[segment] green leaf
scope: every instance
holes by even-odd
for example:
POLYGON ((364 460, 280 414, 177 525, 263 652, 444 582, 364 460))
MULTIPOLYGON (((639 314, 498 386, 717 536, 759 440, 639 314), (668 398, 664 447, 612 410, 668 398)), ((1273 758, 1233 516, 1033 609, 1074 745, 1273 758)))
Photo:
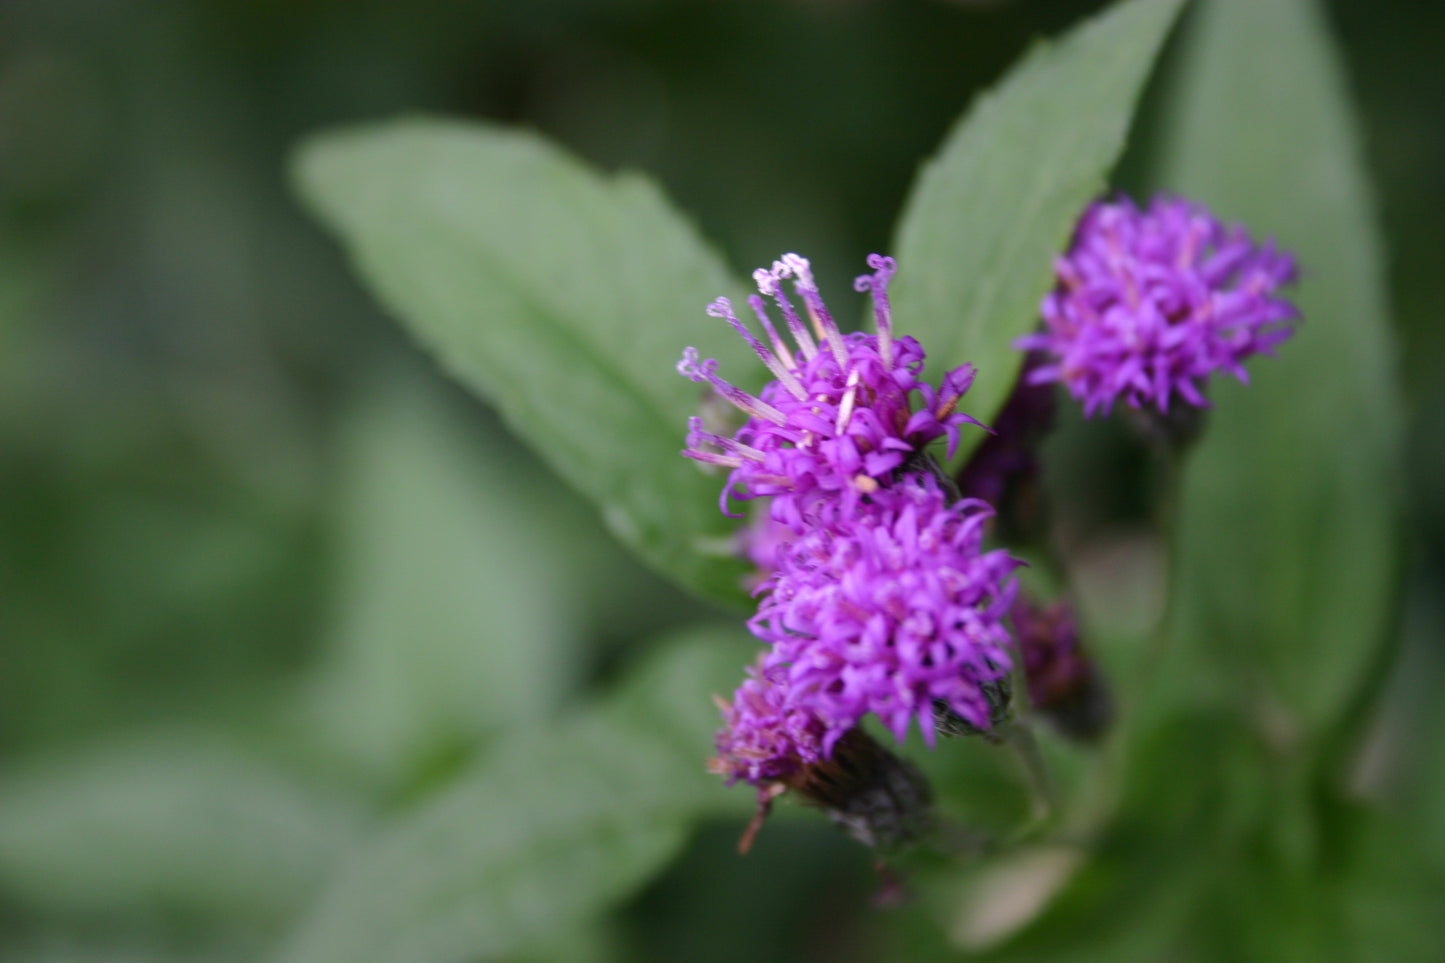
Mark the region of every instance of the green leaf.
POLYGON ((545 489, 499 443, 463 420, 415 376, 381 376, 378 387, 352 412, 343 432, 336 522, 338 569, 328 653, 311 690, 311 706, 325 741, 362 768, 392 784, 413 774, 407 770, 512 725, 537 721, 556 711, 570 682, 581 632, 579 595, 567 577, 566 545, 545 535, 550 508, 545 489))
POLYGON ((517 951, 507 958, 515 963, 621 963, 627 956, 625 949, 627 943, 619 934, 613 920, 605 918, 589 921, 549 934, 540 941, 517 951))
POLYGON ((0 952, 0 963, 234 963, 238 956, 233 952, 224 952, 213 955, 198 955, 193 951, 179 955, 144 944, 134 945, 130 942, 123 942, 117 947, 114 940, 97 940, 97 946, 78 946, 72 935, 59 938, 35 940, 39 948, 21 943, 21 947, 0 952))
POLYGON ((301 150, 294 165, 297 189, 344 243, 373 292, 458 379, 496 405, 518 433, 565 479, 599 506, 610 529, 664 574, 704 596, 741 603, 741 562, 706 550, 732 529, 716 508, 722 480, 680 456, 688 417, 696 412, 704 393, 674 370, 684 346, 695 346, 733 378, 761 369, 726 325, 705 315, 706 305, 719 295, 739 296, 722 263, 649 181, 635 174, 603 177, 531 134, 477 124, 412 119, 317 137, 301 150))
POLYGON ((659 654, 603 702, 547 727, 518 733, 429 802, 392 820, 346 864, 279 957, 288 963, 362 963, 412 959, 443 963, 495 958, 530 948, 546 937, 587 922, 643 884, 678 852, 695 820, 708 813, 745 813, 753 794, 727 788, 704 768, 718 716, 709 695, 734 688, 750 650, 734 630, 704 630, 664 643, 659 654))
POLYGON ((10 770, 0 782, 0 888, 32 905, 63 911, 132 911, 168 908, 213 914, 231 920, 278 921, 291 915, 297 902, 307 898, 358 829, 361 814, 352 804, 300 786, 284 773, 222 741, 194 732, 147 736, 10 770))
POLYGON ((1211 387, 1215 407, 1199 449, 1191 454, 1180 502, 1177 592, 1179 641, 1223 654, 1242 693, 1286 736, 1327 725, 1357 691, 1379 653, 1393 606, 1398 532, 1401 414, 1382 271, 1383 255, 1356 129, 1337 57, 1318 8, 1308 0, 1210 0, 1197 10, 1179 83, 1164 113, 1169 123, 1157 185, 1208 203, 1222 218, 1235 219, 1297 254, 1304 270, 1297 297, 1305 319, 1278 355, 1251 364, 1251 387, 1220 378, 1211 387))
MULTIPOLYGON (((1162 960, 1231 959, 1235 956, 1201 954, 1194 948, 1204 937, 1191 933, 1217 891, 1244 874, 1250 846, 1268 809, 1269 788, 1257 738, 1233 716, 1180 716, 1154 732, 1131 756, 1121 787, 1118 817, 1090 843, 1086 855, 1060 888, 1038 894, 1047 897, 1040 913, 983 955, 984 959, 1003 961, 1059 961, 1079 959, 1081 947, 1088 947, 1087 959, 1118 963, 1162 960)), ((977 893, 977 886, 960 889, 964 898, 950 927, 962 937, 988 920, 970 920, 980 910, 969 906, 985 896, 985 906, 1006 915, 1010 907, 998 893, 977 893)), ((1041 881, 1014 876, 1012 900, 1025 899, 1030 888, 1053 881, 1046 874, 1041 881)))
MULTIPOLYGON (((1122 151, 1134 111, 1156 55, 1178 13, 1182 0, 1130 0, 1083 24, 1055 44, 1040 44, 992 91, 982 96, 955 126, 938 154, 921 172, 907 200, 894 245, 901 266, 892 292, 894 316, 900 331, 919 338, 935 374, 968 362, 979 367, 963 407, 986 423, 999 411, 1015 381, 1023 358, 1011 345, 1038 324, 1038 304, 1052 283, 1052 260, 1062 251, 1083 208, 1106 188, 1106 177, 1122 151)), ((962 460, 984 436, 966 432, 958 457, 962 460)))

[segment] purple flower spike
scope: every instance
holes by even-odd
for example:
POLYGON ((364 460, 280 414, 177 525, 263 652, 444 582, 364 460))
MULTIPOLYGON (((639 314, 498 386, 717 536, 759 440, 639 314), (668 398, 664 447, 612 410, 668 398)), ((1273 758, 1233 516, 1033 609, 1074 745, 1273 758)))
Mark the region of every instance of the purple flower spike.
POLYGON ((827 728, 821 745, 824 755, 869 712, 875 714, 901 742, 915 719, 930 746, 935 735, 935 703, 981 730, 993 724, 987 686, 1005 676, 1011 667, 1011 637, 1003 621, 1016 592, 1011 573, 1021 564, 1003 551, 982 552, 983 525, 994 512, 980 500, 964 500, 952 505, 931 475, 916 475, 879 490, 778 549, 777 571, 762 584, 759 611, 749 624, 755 636, 773 645, 764 662, 767 674, 786 673, 790 703, 821 719, 827 728))
POLYGON ((1275 291, 1296 279, 1295 259, 1268 243, 1258 246, 1241 226, 1226 227, 1198 203, 1160 195, 1143 212, 1127 197, 1115 203, 1095 202, 1082 216, 1069 252, 1055 263, 1057 285, 1041 304, 1044 329, 1015 343, 1017 348, 1045 352, 1050 359, 1031 374, 1031 384, 1061 382, 1084 407, 1086 416, 1109 413, 1117 400, 1166 415, 1176 397, 1195 407, 1208 406, 1203 387, 1216 370, 1248 381, 1242 362, 1252 354, 1267 353, 1292 334, 1298 310, 1275 291))
POLYGON ((938 390, 920 381, 925 357, 915 338, 894 336, 887 287, 897 267, 893 259, 874 254, 868 262, 873 271, 856 279, 855 288, 873 294, 877 334, 842 333, 822 300, 807 259, 788 253, 769 268, 753 272, 760 293, 748 299, 765 339, 755 337, 727 299, 717 299, 707 312, 729 323, 774 377, 755 397, 718 377, 715 360, 700 361, 695 349, 687 348, 677 370, 695 381, 708 384, 748 419, 730 438, 705 432, 695 419, 683 455, 732 470, 721 500, 726 514, 728 498, 773 497, 771 515, 800 533, 808 526, 804 520, 818 505, 852 501, 874 491, 934 439, 947 437, 950 453, 957 446, 961 425, 980 423, 956 409, 974 374, 971 365, 948 372, 938 390), (791 346, 770 318, 766 299, 772 299, 792 339, 791 346), (802 312, 784 287, 790 280, 802 312))

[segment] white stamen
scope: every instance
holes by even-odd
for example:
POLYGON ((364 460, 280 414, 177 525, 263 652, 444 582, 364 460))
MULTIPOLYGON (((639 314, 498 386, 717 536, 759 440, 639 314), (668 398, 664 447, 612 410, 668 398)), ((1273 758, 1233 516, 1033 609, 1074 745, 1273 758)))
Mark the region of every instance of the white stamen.
POLYGON ((774 296, 778 288, 777 280, 772 271, 759 267, 752 275, 760 293, 765 296, 774 296))
POLYGON ((839 407, 836 431, 839 435, 843 434, 850 420, 854 405, 860 376, 857 368, 850 372, 846 382, 846 390, 839 407))

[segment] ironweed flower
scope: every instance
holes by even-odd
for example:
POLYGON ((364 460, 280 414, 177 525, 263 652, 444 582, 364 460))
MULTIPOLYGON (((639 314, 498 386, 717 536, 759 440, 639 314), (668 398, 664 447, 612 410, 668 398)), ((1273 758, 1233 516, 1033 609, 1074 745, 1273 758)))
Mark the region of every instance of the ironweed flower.
POLYGON ((1208 406, 1203 387, 1213 372, 1224 371, 1247 383, 1243 360, 1256 353, 1267 353, 1292 334, 1298 311, 1275 291, 1296 278, 1295 259, 1269 242, 1257 246, 1243 227, 1223 225, 1203 206, 1184 199, 1159 196, 1143 211, 1129 198, 1092 204, 1079 222, 1070 251, 1055 262, 1056 287, 1041 303, 1044 329, 1015 343, 1020 349, 1046 352, 1051 361, 1033 370, 1030 383, 1060 382, 1083 404, 1086 416, 1109 413, 1120 398, 1132 407, 1167 413, 1176 396, 1196 408, 1208 406))
POLYGON ((930 822, 931 791, 919 770, 890 752, 856 727, 841 735, 828 755, 821 752, 825 726, 819 719, 792 703, 790 685, 778 673, 769 671, 761 658, 730 702, 718 699, 725 723, 716 740, 718 754, 708 766, 733 782, 747 781, 758 789, 758 810, 738 843, 740 851, 746 854, 777 796, 792 788, 808 804, 821 809, 849 835, 871 848, 888 850, 918 837, 930 822))
POLYGON ((850 501, 875 490, 933 440, 947 436, 951 456, 964 423, 980 424, 956 407, 973 380, 974 369, 966 364, 947 373, 936 389, 921 380, 925 355, 915 338, 894 336, 887 288, 897 266, 893 259, 874 254, 867 261, 873 272, 856 278, 855 289, 872 292, 877 334, 842 334, 820 296, 807 259, 787 253, 770 268, 753 272, 760 293, 748 299, 767 340, 759 340, 738 317, 727 298, 718 298, 707 311, 731 325, 774 376, 756 397, 721 379, 714 360, 700 360, 695 348, 686 348, 678 372, 711 388, 749 417, 731 437, 708 431, 700 417, 690 420, 685 456, 732 469, 719 501, 726 515, 730 496, 745 499, 770 496, 773 517, 800 532, 807 526, 804 517, 811 503, 841 498, 850 501), (784 320, 793 344, 782 338, 769 315, 765 298, 771 299, 784 320), (784 288, 789 279, 808 319, 807 324, 784 288))
POLYGON ((868 713, 876 715, 901 742, 915 719, 932 746, 939 707, 983 730, 992 725, 994 711, 988 688, 1009 672, 1011 638, 1003 620, 1016 593, 1011 574, 1021 563, 1002 550, 982 551, 983 528, 993 509, 975 498, 951 504, 932 475, 910 475, 887 487, 881 488, 786 544, 777 554, 778 569, 759 586, 760 606, 748 625, 757 637, 772 644, 764 663, 766 673, 786 672, 790 703, 817 717, 824 725, 823 756, 868 713))
POLYGON ((750 591, 758 588, 764 580, 776 570, 778 554, 797 535, 792 527, 773 518, 769 512, 755 514, 747 525, 739 529, 733 540, 734 553, 754 565, 754 571, 745 580, 745 585, 750 591))
POLYGON ((727 777, 730 785, 741 780, 765 790, 772 784, 783 782, 823 756, 822 744, 825 726, 815 716, 789 703, 787 682, 767 670, 762 657, 747 670, 748 677, 737 690, 731 701, 717 700, 726 724, 715 739, 718 756, 708 764, 711 770, 727 777))

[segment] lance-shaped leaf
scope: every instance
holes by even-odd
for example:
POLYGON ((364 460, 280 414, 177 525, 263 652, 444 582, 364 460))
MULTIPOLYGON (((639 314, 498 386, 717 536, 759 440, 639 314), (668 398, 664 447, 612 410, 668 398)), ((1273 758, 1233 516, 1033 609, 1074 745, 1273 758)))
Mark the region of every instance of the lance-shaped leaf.
POLYGON ((289 774, 219 738, 187 729, 147 734, 10 769, 0 780, 0 890, 23 904, 61 912, 121 913, 160 909, 270 925, 290 917, 297 902, 307 900, 361 825, 362 811, 353 801, 297 782, 289 774))
POLYGON ((1379 239, 1358 138, 1339 64, 1319 10, 1311 0, 1210 0, 1198 9, 1182 74, 1164 115, 1170 124, 1157 185, 1208 203, 1221 218, 1240 221, 1297 253, 1304 272, 1297 298, 1305 320, 1273 358, 1251 365, 1252 386, 1217 378, 1206 436, 1190 459, 1181 502, 1177 622, 1182 639, 1231 656, 1236 685, 1275 714, 1284 731, 1325 725, 1357 690, 1382 643, 1393 600, 1399 488, 1401 403, 1396 385, 1379 239))
POLYGON ((369 963, 404 959, 448 963, 509 957, 573 926, 583 925, 636 889, 676 854, 697 819, 707 814, 744 814, 755 797, 743 789, 728 790, 704 766, 718 717, 709 695, 735 686, 749 650, 740 631, 703 630, 672 641, 604 701, 545 728, 519 732, 432 799, 390 821, 345 864, 279 957, 287 963, 369 963))
MULTIPOLYGON (((1135 108, 1156 55, 1178 13, 1182 0, 1130 0, 1087 22, 1056 43, 1039 45, 992 91, 982 96, 955 126, 938 155, 921 171, 907 201, 894 246, 901 266, 892 296, 894 315, 899 331, 919 337, 934 371, 972 362, 979 372, 963 406, 987 424, 1000 409, 1017 376, 1023 357, 1012 344, 1038 324, 1038 304, 1052 283, 1052 260, 1065 248, 1073 226, 1086 204, 1105 190, 1107 176, 1122 151, 1135 108)), ((965 433, 958 457, 963 459, 984 436, 965 433)))
POLYGON ((717 295, 738 295, 720 260, 650 182, 634 174, 604 177, 531 134, 477 124, 424 120, 407 120, 316 137, 301 150, 294 167, 298 191, 346 245, 363 280, 457 378, 497 406, 513 428, 562 476, 597 504, 612 531, 663 573, 698 593, 730 601, 740 600, 740 563, 716 553, 716 544, 731 528, 716 507, 721 482, 679 456, 689 416, 697 410, 703 392, 674 370, 683 347, 692 344, 734 376, 759 368, 736 336, 703 311, 717 295))
POLYGON ((327 635, 330 646, 309 690, 308 712, 326 743, 381 782, 395 785, 448 747, 469 746, 514 725, 530 723, 555 713, 577 661, 581 630, 578 593, 566 570, 566 541, 543 537, 551 504, 540 468, 516 464, 508 449, 495 445, 414 378, 378 371, 372 391, 348 419, 342 436, 337 502, 337 591, 327 635))

